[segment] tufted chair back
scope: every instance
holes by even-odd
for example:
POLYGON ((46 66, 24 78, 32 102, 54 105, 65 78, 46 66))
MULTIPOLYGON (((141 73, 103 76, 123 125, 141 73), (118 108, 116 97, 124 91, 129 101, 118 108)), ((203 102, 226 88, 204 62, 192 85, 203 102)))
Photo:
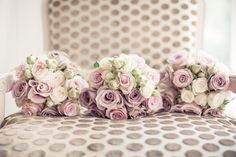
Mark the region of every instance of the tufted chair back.
POLYGON ((47 50, 60 50, 64 51, 83 68, 90 68, 93 63, 103 57, 116 55, 120 53, 137 53, 145 58, 148 64, 159 69, 164 65, 169 54, 180 49, 185 49, 193 53, 197 48, 201 47, 201 25, 203 5, 203 0, 46 0, 44 5, 46 10, 45 21, 45 45, 47 50))

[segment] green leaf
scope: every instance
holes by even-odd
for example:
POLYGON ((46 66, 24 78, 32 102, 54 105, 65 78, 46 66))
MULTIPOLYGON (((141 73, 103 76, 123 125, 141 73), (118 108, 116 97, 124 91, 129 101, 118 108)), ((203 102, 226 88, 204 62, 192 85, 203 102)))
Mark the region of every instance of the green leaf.
POLYGON ((96 61, 94 64, 94 68, 98 68, 100 66, 98 62, 96 61))

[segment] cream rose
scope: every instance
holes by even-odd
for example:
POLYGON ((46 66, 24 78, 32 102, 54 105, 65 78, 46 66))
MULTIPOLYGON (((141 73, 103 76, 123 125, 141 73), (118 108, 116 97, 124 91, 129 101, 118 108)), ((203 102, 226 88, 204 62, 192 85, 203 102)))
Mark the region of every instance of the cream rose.
POLYGON ((109 57, 105 57, 107 58, 103 58, 99 63, 101 69, 106 70, 111 70, 112 68, 112 66, 113 58, 109 57))
POLYGON ((32 75, 33 75, 35 80, 39 81, 43 81, 44 77, 45 79, 47 75, 48 76, 49 71, 48 71, 46 63, 42 61, 38 60, 32 67, 32 75))
POLYGON ((132 89, 136 86, 134 77, 129 73, 119 73, 118 76, 119 83, 120 85, 120 90, 124 93, 122 94, 126 94, 130 93, 132 89))
POLYGON ((194 93, 195 94, 199 93, 203 93, 208 90, 208 82, 206 78, 199 78, 194 80, 193 79, 192 85, 192 89, 194 93))
POLYGON ((194 95, 192 91, 188 90, 182 90, 181 93, 181 98, 184 102, 188 103, 192 103, 194 100, 194 95))
POLYGON ((60 86, 55 88, 54 88, 51 94, 50 95, 50 96, 52 100, 55 104, 58 104, 63 101, 67 98, 67 92, 66 88, 60 86))
POLYGON ((204 93, 200 93, 202 94, 197 95, 194 100, 195 103, 199 105, 204 107, 207 103, 207 95, 204 93))
POLYGON ((155 88, 155 83, 153 81, 149 81, 149 79, 144 86, 141 86, 140 91, 143 97, 146 98, 150 98, 155 88))
POLYGON ((65 82, 65 77, 63 72, 62 71, 58 71, 56 72, 49 72, 47 76, 44 76, 46 77, 42 79, 43 82, 47 82, 49 86, 53 88, 63 85, 65 82))
POLYGON ((222 105, 226 97, 226 96, 225 92, 213 92, 211 93, 210 93, 207 100, 208 100, 208 105, 212 108, 217 108, 221 106, 219 105, 222 105))

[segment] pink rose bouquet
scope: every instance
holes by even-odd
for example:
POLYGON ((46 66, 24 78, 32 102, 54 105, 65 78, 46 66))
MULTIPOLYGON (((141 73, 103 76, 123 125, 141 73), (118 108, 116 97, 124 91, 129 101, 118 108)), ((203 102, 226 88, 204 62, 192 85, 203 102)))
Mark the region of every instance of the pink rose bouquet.
POLYGON ((78 68, 66 57, 62 53, 58 52, 51 52, 47 55, 37 57, 32 55, 26 58, 26 63, 21 65, 16 68, 16 79, 13 86, 12 90, 12 94, 15 99, 17 106, 21 108, 23 113, 27 115, 40 116, 74 116, 79 114, 79 97, 84 88, 88 88, 88 84, 79 74, 78 68))
POLYGON ((210 56, 206 55, 201 51, 192 56, 184 51, 179 51, 171 56, 168 60, 168 66, 164 68, 161 72, 160 83, 160 88, 163 101, 164 110, 166 111, 179 112, 192 113, 200 115, 205 115, 220 116, 225 106, 229 101, 229 96, 228 98, 230 80, 228 75, 227 70, 222 70, 219 63, 214 60, 210 56))
POLYGON ((145 60, 137 55, 133 54, 128 55, 122 54, 121 55, 112 57, 107 57, 94 64, 94 69, 91 73, 89 77, 89 82, 90 88, 85 89, 80 93, 79 102, 83 107, 87 108, 89 113, 94 116, 116 120, 122 120, 132 118, 136 118, 146 116, 155 113, 159 111, 163 108, 163 104, 161 96, 157 88, 160 78, 158 71, 149 67, 145 62, 145 60))

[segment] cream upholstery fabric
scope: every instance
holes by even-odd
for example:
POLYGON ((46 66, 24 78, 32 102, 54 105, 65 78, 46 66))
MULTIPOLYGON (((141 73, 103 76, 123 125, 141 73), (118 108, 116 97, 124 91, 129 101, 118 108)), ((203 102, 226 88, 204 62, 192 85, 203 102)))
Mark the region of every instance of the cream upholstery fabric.
POLYGON ((213 156, 236 157, 236 121, 225 118, 202 118, 198 116, 172 113, 162 113, 154 116, 141 119, 124 121, 113 121, 106 119, 101 119, 90 117, 52 118, 44 117, 29 117, 18 114, 6 118, 4 127, 0 131, 0 156, 3 157, 59 157, 123 157, 146 157, 168 157, 172 156, 187 157, 206 157, 213 156))
POLYGON ((95 61, 106 56, 110 56, 122 53, 138 53, 145 58, 150 65, 157 68, 161 68, 166 62, 166 57, 172 52, 181 49, 186 49, 193 53, 199 45, 201 33, 201 17, 203 0, 49 0, 46 5, 48 8, 47 24, 48 32, 47 37, 50 50, 55 49, 65 51, 69 56, 83 67, 91 67, 95 61))

